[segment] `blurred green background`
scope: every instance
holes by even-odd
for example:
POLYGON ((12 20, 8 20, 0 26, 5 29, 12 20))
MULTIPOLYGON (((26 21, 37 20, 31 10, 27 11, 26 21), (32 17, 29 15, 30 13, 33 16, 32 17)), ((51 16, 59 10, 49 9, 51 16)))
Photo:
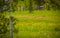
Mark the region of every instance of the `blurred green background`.
POLYGON ((60 38, 60 0, 0 0, 0 38, 10 38, 10 12, 12 15, 11 19, 12 17, 11 21, 12 19, 13 31, 12 29, 13 33, 13 38, 60 38))

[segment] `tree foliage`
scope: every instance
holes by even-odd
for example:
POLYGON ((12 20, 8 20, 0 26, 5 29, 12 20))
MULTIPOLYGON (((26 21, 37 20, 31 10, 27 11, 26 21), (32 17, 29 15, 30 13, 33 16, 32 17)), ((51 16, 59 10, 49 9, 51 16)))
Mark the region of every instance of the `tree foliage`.
MULTIPOLYGON (((10 19, 6 17, 6 15, 7 14, 6 11, 9 11, 10 10, 10 6, 9 3, 10 1, 7 2, 7 1, 4 0, 0 0, 0 38, 8 38, 8 37, 4 37, 6 33, 7 34, 7 36, 9 36, 7 33, 9 32, 10 30, 9 30, 10 21, 9 21, 10 19), (2 35, 2 34, 4 34, 2 35), (3 35, 4 35, 4 36, 3 35)), ((15 29, 15 26, 14 25, 16 24, 16 19, 14 17, 12 17, 12 24, 13 24, 13 27, 15 29)), ((13 7, 12 8, 13 9, 13 7)))
POLYGON ((56 9, 60 9, 60 0, 50 0, 51 2, 52 7, 54 8, 55 6, 56 9))

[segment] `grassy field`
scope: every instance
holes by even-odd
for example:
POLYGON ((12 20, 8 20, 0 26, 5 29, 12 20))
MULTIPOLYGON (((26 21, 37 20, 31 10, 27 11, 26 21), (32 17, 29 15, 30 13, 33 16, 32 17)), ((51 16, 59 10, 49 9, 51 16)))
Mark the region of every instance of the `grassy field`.
POLYGON ((51 10, 51 11, 44 10, 38 11, 40 10, 36 10, 34 11, 32 12, 34 13, 30 13, 27 11, 22 11, 13 13, 13 15, 17 20, 17 24, 15 25, 16 29, 17 27, 18 33, 14 33, 13 36, 15 38, 60 38, 59 34, 60 36, 60 27, 59 29, 60 25, 60 12, 56 10, 56 11, 51 10))

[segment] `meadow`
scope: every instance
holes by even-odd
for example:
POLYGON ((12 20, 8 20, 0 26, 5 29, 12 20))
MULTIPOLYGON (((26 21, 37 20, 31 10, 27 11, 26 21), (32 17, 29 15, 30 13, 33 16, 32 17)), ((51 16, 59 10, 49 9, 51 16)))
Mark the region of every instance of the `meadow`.
POLYGON ((17 20, 17 22, 15 26, 18 31, 17 33, 13 33, 13 38, 60 38, 60 12, 57 10, 36 10, 31 13, 28 12, 30 11, 22 11, 14 12, 13 15, 17 20))

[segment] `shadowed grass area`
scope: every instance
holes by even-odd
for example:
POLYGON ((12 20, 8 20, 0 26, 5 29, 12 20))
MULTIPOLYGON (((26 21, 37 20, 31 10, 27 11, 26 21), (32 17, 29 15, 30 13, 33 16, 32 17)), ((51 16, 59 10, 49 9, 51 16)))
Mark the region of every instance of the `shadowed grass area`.
MULTIPOLYGON (((60 28, 59 25, 60 27, 60 17, 59 13, 60 15, 59 11, 55 10, 57 11, 51 11, 53 10, 49 11, 45 10, 40 11, 36 10, 38 11, 33 11, 33 13, 29 13, 28 11, 24 11, 18 12, 13 13, 13 15, 17 20, 16 29, 17 27, 18 33, 14 33, 14 38, 59 38, 59 36, 60 34, 57 33, 60 33, 60 32, 60 31, 56 31, 55 29, 59 27, 60 28)), ((60 29, 58 29, 56 30, 60 30, 60 29)))

